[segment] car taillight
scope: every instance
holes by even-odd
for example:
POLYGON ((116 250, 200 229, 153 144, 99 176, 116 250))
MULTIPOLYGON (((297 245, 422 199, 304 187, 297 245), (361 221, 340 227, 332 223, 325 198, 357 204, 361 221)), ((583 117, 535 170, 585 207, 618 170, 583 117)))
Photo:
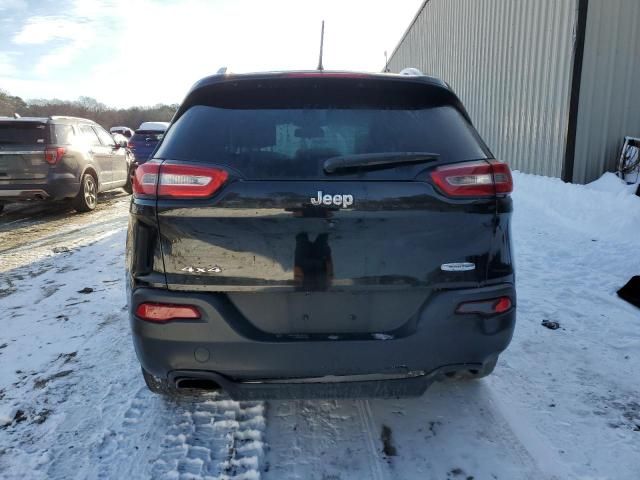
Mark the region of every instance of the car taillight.
POLYGON ((445 194, 452 197, 492 196, 498 194, 507 194, 513 191, 513 182, 510 170, 507 164, 494 160, 476 161, 442 166, 437 168, 431 173, 431 177, 436 186, 445 194))
POLYGON ((281 76, 288 78, 345 78, 349 79, 360 78, 375 78, 372 74, 349 72, 334 72, 314 71, 309 72, 298 72, 286 73, 281 76))
POLYGON ((505 296, 496 298, 484 300, 473 301, 461 303, 456 310, 456 314, 470 314, 493 315, 508 312, 512 307, 512 300, 508 297, 505 296))
POLYGON ((154 160, 143 164, 138 167, 134 178, 133 189, 135 196, 156 196, 160 198, 206 198, 212 196, 228 180, 228 173, 224 170, 213 167, 171 164, 162 164, 154 160))
POLYGON ((158 178, 160 163, 155 161, 150 161, 138 166, 135 171, 133 182, 133 195, 136 197, 155 197, 157 192, 158 178))
POLYGON ((163 164, 160 168, 160 174, 158 186, 158 197, 163 198, 203 198, 210 197, 225 183, 228 178, 228 172, 217 168, 186 165, 163 164))
POLYGON ((44 160, 49 164, 53 165, 57 164, 62 157, 63 157, 66 152, 66 147, 46 147, 44 154, 44 160))
POLYGON ((164 323, 175 320, 187 320, 200 319, 201 317, 199 310, 195 306, 158 303, 141 303, 136 309, 135 315, 141 319, 146 321, 158 323, 164 323))

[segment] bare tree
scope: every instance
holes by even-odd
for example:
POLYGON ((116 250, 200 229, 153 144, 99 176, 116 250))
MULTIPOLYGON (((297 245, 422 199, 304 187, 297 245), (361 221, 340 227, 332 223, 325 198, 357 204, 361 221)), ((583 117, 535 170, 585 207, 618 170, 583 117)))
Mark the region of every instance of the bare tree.
POLYGON ((15 113, 25 116, 45 116, 60 115, 81 117, 95 121, 107 129, 117 125, 123 125, 136 129, 143 121, 170 121, 178 107, 177 104, 168 105, 160 104, 145 107, 137 106, 124 109, 117 109, 111 108, 91 97, 83 96, 74 101, 68 101, 57 99, 34 99, 25 101, 19 97, 13 96, 0 89, 0 116, 11 116, 15 113))

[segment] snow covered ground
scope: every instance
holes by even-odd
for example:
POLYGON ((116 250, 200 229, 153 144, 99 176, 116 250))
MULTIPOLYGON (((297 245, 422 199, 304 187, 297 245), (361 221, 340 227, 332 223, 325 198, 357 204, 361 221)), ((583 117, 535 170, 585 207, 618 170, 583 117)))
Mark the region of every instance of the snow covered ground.
POLYGON ((461 479, 640 479, 640 310, 620 300, 614 292, 632 276, 640 274, 640 199, 608 177, 591 186, 566 185, 555 179, 516 174, 514 233, 518 281, 518 324, 512 346, 503 354, 494 375, 481 381, 435 383, 421 399, 377 400, 235 402, 217 393, 196 398, 164 399, 146 391, 129 337, 123 282, 123 253, 128 201, 124 195, 109 198, 97 215, 56 214, 25 220, 9 212, 0 218, 0 479, 140 478, 169 479, 461 479), (561 327, 554 331, 541 326, 543 320, 558 321, 561 327))

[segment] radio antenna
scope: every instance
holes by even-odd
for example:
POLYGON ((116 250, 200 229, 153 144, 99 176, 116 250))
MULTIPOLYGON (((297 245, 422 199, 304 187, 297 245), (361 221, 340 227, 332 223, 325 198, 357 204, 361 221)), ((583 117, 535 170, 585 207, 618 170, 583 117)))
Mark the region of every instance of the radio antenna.
POLYGON ((324 30, 324 19, 322 22, 321 33, 320 52, 319 57, 319 61, 318 65, 317 70, 322 71, 324 70, 323 65, 323 50, 324 30))

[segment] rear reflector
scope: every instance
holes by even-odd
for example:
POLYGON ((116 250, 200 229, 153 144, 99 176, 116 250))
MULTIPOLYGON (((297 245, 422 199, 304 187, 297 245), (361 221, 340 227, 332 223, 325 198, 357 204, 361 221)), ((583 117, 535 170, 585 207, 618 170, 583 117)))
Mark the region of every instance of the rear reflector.
POLYGON ((66 152, 66 147, 46 147, 44 154, 44 158, 46 162, 52 165, 56 165, 66 152))
POLYGON ((157 161, 151 161, 138 166, 134 179, 133 190, 135 197, 150 197, 182 199, 191 198, 206 198, 212 196, 228 180, 228 172, 214 167, 173 164, 162 164, 157 161))
POLYGON ((165 323, 174 320, 183 320, 200 319, 201 317, 199 310, 195 306, 155 303, 141 303, 136 309, 135 315, 143 320, 158 323, 165 323))
POLYGON ((492 315, 506 312, 512 308, 512 303, 510 297, 502 297, 484 300, 474 301, 461 303, 456 310, 456 314, 473 314, 492 315))
POLYGON ((445 194, 452 197, 493 196, 497 194, 509 194, 513 189, 513 183, 510 170, 507 164, 494 160, 474 161, 442 166, 437 168, 431 173, 431 177, 436 186, 445 194))

